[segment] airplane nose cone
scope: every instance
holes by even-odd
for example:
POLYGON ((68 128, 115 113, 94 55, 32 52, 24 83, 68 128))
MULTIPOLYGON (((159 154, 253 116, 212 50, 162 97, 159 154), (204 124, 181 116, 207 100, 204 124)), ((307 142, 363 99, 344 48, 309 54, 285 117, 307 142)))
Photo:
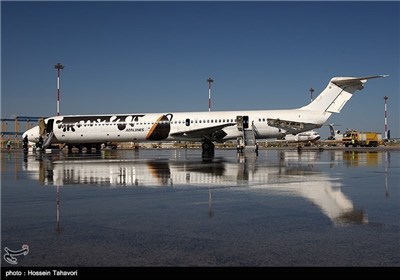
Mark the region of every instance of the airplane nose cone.
POLYGON ((39 126, 36 126, 24 132, 22 136, 24 139, 27 135, 28 137, 28 141, 33 142, 37 142, 39 138, 39 126))

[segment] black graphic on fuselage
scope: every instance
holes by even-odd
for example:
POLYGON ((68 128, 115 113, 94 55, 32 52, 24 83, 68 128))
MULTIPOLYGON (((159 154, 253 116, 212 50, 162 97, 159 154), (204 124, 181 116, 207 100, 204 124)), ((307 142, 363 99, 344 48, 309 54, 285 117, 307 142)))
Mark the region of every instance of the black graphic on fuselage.
MULTIPOLYGON (((143 114, 144 115, 119 115, 97 116, 68 116, 64 117, 60 120, 56 120, 56 126, 64 132, 70 131, 71 132, 75 132, 83 127, 103 126, 116 125, 120 131, 133 131, 130 129, 126 130, 127 126, 134 127, 136 122, 137 124, 143 116, 147 116, 143 114)), ((152 125, 150 129, 147 134, 146 139, 149 140, 157 141, 166 139, 169 135, 170 130, 171 128, 170 123, 173 117, 172 114, 161 115, 161 116, 153 122, 151 122, 152 125)), ((143 131, 143 127, 139 130, 134 131, 143 131)))
POLYGON ((169 134, 170 130, 170 123, 174 115, 170 114, 166 114, 168 115, 163 115, 158 118, 149 131, 146 137, 147 140, 159 141, 167 138, 169 134))
POLYGON ((65 117, 61 120, 57 120, 56 124, 58 128, 63 130, 63 132, 70 131, 74 132, 78 129, 82 127, 86 127, 88 126, 92 127, 96 125, 107 125, 105 126, 116 124, 119 130, 123 130, 129 125, 133 127, 135 122, 139 122, 139 118, 146 116, 144 115, 120 115, 122 116, 114 115, 109 116, 77 116, 65 117))

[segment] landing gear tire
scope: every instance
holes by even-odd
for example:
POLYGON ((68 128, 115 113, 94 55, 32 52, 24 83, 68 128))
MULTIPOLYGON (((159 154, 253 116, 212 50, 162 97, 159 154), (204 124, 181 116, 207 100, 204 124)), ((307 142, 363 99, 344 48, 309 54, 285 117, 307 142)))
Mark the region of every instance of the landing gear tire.
POLYGON ((204 141, 202 145, 203 152, 204 151, 209 151, 214 150, 214 144, 211 142, 207 140, 208 141, 204 141))
POLYGON ((91 152, 92 154, 92 144, 88 144, 84 145, 86 148, 86 153, 90 154, 91 152))
POLYGON ((214 150, 214 145, 210 140, 206 139, 204 139, 202 145, 202 157, 205 158, 209 158, 213 157, 215 153, 214 150))

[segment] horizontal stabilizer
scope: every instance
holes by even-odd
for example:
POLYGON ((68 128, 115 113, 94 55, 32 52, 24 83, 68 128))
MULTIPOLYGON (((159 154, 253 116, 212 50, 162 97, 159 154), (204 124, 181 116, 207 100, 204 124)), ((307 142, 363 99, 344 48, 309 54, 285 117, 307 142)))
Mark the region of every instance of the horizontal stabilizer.
POLYGON ((363 85, 367 80, 377 78, 387 77, 389 75, 374 75, 376 76, 359 77, 355 78, 343 77, 335 77, 330 81, 340 87, 343 86, 354 86, 358 89, 362 89, 363 87, 363 85))

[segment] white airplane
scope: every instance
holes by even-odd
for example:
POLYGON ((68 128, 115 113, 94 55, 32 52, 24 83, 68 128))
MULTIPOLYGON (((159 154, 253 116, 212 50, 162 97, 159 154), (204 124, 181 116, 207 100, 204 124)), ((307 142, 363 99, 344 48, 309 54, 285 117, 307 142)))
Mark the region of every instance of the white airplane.
POLYGON ((214 142, 223 142, 227 140, 237 139, 240 145, 256 147, 256 139, 279 138, 287 134, 295 134, 321 127, 333 113, 339 113, 348 100, 352 97, 354 92, 362 89, 367 80, 384 77, 388 75, 378 75, 365 77, 336 77, 332 78, 325 89, 310 104, 296 109, 276 110, 221 111, 162 113, 117 114, 99 115, 74 115, 56 116, 45 119, 41 127, 36 126, 28 130, 23 134, 23 138, 27 137, 28 141, 36 143, 43 141, 42 148, 46 148, 51 144, 67 144, 69 148, 73 146, 82 147, 99 147, 103 144, 112 142, 169 141, 202 141, 203 154, 214 155, 214 142))
POLYGON ((311 142, 316 141, 320 139, 320 137, 319 133, 314 130, 309 130, 311 131, 302 132, 294 135, 292 134, 288 134, 286 135, 281 139, 280 140, 291 142, 311 142))
POLYGON ((330 124, 328 125, 330 130, 330 135, 327 140, 334 140, 341 141, 343 137, 343 136, 340 130, 335 130, 334 127, 335 124, 330 124))

